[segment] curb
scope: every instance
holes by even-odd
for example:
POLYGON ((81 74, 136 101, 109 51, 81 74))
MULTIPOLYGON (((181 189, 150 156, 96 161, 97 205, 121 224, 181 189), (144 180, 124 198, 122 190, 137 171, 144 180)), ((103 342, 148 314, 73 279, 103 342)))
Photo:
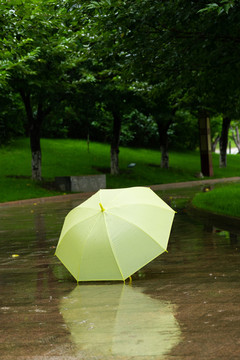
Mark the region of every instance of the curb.
MULTIPOLYGON (((57 202, 73 200, 85 200, 96 192, 89 192, 87 193, 78 193, 54 196, 37 198, 20 200, 12 201, 8 202, 0 203, 0 208, 3 207, 15 206, 31 204, 36 203, 40 203, 57 202)), ((168 190, 180 188, 186 188, 193 187, 216 184, 219 183, 223 183, 240 182, 240 177, 230 177, 232 178, 211 179, 191 181, 165 184, 153 185, 148 186, 154 191, 163 190, 168 190)))
POLYGON ((152 185, 149 187, 153 190, 163 190, 179 188, 186 188, 198 186, 202 185, 202 186, 206 185, 210 185, 218 183, 225 183, 236 182, 240 182, 240 177, 232 177, 230 178, 211 179, 201 180, 191 181, 175 183, 164 184, 156 185, 152 185))

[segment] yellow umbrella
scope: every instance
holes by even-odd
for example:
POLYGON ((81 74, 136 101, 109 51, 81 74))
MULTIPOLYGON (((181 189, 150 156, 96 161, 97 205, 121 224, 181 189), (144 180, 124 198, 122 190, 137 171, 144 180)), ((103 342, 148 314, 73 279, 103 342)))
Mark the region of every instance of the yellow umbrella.
POLYGON ((119 189, 108 189, 100 190, 87 200, 72 210, 66 217, 56 251, 57 256, 74 277, 78 281, 124 280, 130 276, 166 250, 173 219, 175 212, 149 188, 143 187, 134 187, 119 189))

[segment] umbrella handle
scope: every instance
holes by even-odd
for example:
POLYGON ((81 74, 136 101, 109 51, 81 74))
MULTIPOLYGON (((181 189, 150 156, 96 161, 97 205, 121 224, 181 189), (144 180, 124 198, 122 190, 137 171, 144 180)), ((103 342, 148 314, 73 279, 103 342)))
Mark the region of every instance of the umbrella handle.
MULTIPOLYGON (((132 277, 130 276, 128 277, 129 281, 129 285, 132 285, 132 277)), ((123 280, 123 281, 125 285, 125 280, 123 280)))
POLYGON ((105 210, 100 202, 99 204, 102 212, 106 211, 105 210))

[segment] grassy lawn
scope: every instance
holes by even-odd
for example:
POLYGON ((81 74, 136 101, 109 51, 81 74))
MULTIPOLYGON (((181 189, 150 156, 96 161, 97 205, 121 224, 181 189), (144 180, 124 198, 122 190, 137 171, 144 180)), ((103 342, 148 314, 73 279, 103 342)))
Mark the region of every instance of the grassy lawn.
POLYGON ((197 193, 193 199, 193 205, 199 208, 219 214, 222 214, 231 216, 240 217, 240 183, 234 184, 229 185, 219 186, 212 190, 213 191, 197 193))
MULTIPOLYGON (((149 185, 184 181, 197 180, 196 173, 200 173, 200 158, 198 152, 170 152, 169 157, 169 163, 170 167, 168 170, 160 168, 160 152, 155 150, 127 148, 121 148, 119 157, 120 167, 120 176, 111 176, 109 172, 110 160, 110 146, 105 144, 91 142, 88 150, 86 141, 80 140, 74 140, 42 139, 41 143, 42 149, 42 175, 45 182, 53 181, 55 176, 82 175, 105 173, 107 176, 107 187, 112 188, 142 185, 149 185), (128 164, 133 162, 137 165, 131 169, 128 168, 128 164)), ((56 195, 61 193, 32 182, 31 177, 31 156, 29 144, 29 139, 17 139, 8 146, 0 148, 0 202, 46 196, 56 195)), ((228 167, 225 169, 219 169, 218 165, 219 159, 219 155, 213 153, 214 177, 218 178, 223 177, 228 177, 240 175, 240 161, 239 156, 233 155, 228 155, 228 167)))

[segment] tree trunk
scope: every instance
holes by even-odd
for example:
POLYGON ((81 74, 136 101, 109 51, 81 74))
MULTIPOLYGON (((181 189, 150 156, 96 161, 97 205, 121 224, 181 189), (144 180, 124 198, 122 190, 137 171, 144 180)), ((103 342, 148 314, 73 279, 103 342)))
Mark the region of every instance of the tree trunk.
POLYGON ((240 153, 240 141, 239 130, 237 126, 235 128, 235 132, 234 134, 234 130, 231 126, 232 134, 232 136, 234 141, 239 153, 240 153))
POLYGON ((211 140, 210 123, 209 118, 203 113, 204 114, 199 114, 199 118, 198 120, 199 124, 200 146, 201 171, 204 176, 213 176, 212 156, 211 149, 211 140))
POLYGON ((158 120, 157 123, 158 128, 160 145, 161 155, 161 168, 165 168, 167 169, 169 168, 169 164, 168 145, 168 135, 167 133, 172 121, 164 122, 160 120, 158 120))
POLYGON ((220 137, 218 134, 215 139, 212 143, 212 152, 214 152, 215 154, 217 144, 218 144, 220 137))
POLYGON ((30 128, 30 144, 32 155, 32 179, 36 181, 40 181, 42 180, 41 173, 41 162, 42 158, 41 154, 40 137, 40 128, 36 122, 35 121, 30 128))
POLYGON ((118 112, 114 111, 112 111, 113 117, 113 131, 111 145, 111 173, 112 175, 116 175, 119 174, 119 144, 120 140, 121 124, 121 118, 118 112))
POLYGON ((168 169, 169 167, 169 160, 168 149, 168 145, 166 144, 161 146, 161 168, 165 168, 168 169))
POLYGON ((227 165, 227 154, 228 138, 228 134, 231 120, 227 117, 224 117, 223 120, 222 125, 222 129, 220 139, 220 151, 219 164, 220 168, 226 167, 227 165))
POLYGON ((40 181, 42 180, 41 173, 41 156, 40 135, 40 131, 43 118, 43 116, 42 103, 38 104, 38 107, 36 116, 34 117, 32 108, 31 103, 30 95, 23 92, 21 92, 21 94, 24 104, 29 126, 30 145, 32 156, 32 179, 36 181, 40 181))

